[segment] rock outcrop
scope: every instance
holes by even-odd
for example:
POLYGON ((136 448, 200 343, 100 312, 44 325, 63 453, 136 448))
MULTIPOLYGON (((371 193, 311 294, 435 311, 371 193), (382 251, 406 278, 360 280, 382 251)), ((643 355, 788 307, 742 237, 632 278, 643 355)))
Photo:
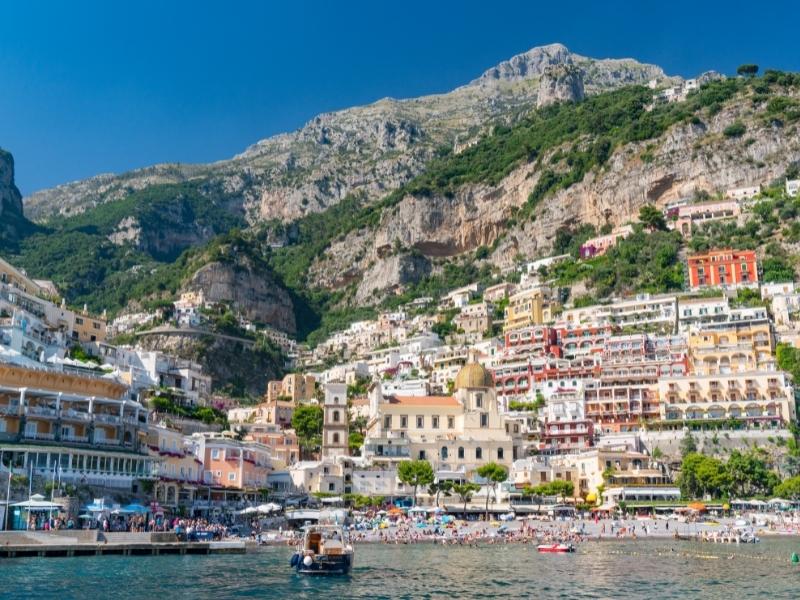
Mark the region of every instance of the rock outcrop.
POLYGON ((207 301, 231 304, 244 317, 256 323, 266 324, 283 331, 294 334, 296 326, 292 301, 287 291, 278 285, 268 272, 255 266, 247 258, 241 258, 232 263, 217 261, 208 263, 195 272, 184 286, 185 290, 197 291, 201 289, 207 301))
POLYGON ((388 292, 397 291, 406 285, 417 282, 431 272, 431 263, 426 257, 420 254, 410 253, 412 254, 398 254, 378 259, 362 276, 355 295, 356 302, 360 304, 371 304, 388 292))
POLYGON ((10 153, 0 148, 0 248, 14 249, 22 237, 33 230, 33 225, 23 216, 23 207, 21 194, 15 184, 14 175, 14 159, 10 153))
POLYGON ((144 350, 158 350, 178 357, 195 361, 203 367, 203 371, 212 377, 212 386, 215 391, 223 391, 240 397, 246 395, 260 397, 265 393, 267 382, 281 376, 283 365, 276 363, 272 355, 258 351, 249 344, 219 337, 173 333, 141 336, 138 343, 144 350))
POLYGON ((539 108, 558 102, 567 101, 581 101, 584 97, 583 71, 573 64, 553 66, 546 68, 539 81, 537 104, 539 108))

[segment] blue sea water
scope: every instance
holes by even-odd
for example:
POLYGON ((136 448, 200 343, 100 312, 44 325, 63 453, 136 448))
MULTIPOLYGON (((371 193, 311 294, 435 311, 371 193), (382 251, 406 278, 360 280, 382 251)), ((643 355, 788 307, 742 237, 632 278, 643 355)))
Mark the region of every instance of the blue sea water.
POLYGON ((461 598, 610 598, 685 599, 800 598, 800 565, 790 564, 791 552, 800 552, 799 539, 771 539, 753 546, 731 546, 670 541, 585 542, 574 555, 538 554, 533 546, 512 544, 469 547, 358 545, 353 575, 345 578, 315 578, 297 575, 289 568, 290 548, 271 548, 245 555, 130 557, 25 558, 0 560, 0 596, 3 600, 56 599, 166 599, 296 598, 357 599, 412 598, 416 599, 461 598))

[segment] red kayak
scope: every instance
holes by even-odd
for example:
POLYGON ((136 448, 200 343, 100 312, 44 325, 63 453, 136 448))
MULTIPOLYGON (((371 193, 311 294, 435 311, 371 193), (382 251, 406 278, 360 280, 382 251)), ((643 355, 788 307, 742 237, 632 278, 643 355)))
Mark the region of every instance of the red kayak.
POLYGON ((543 553, 571 553, 576 551, 576 547, 572 544, 558 543, 559 544, 542 544, 537 546, 538 552, 543 553))

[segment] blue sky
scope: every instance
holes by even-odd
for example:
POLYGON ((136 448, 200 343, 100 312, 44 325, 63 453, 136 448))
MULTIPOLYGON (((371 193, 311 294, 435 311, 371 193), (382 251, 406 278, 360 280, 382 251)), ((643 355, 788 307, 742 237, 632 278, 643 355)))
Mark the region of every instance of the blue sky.
POLYGON ((119 172, 164 161, 204 162, 228 158, 259 139, 298 127, 317 113, 369 102, 385 96, 406 97, 451 90, 502 60, 534 46, 560 41, 576 52, 593 57, 631 57, 663 66, 668 73, 691 76, 708 69, 731 73, 743 61, 785 70, 800 70, 800 2, 596 2, 476 1, 333 2, 293 0, 289 2, 149 2, 31 2, 5 2, 0 9, 0 145, 16 156, 18 184, 24 195, 42 188, 104 172, 119 172))

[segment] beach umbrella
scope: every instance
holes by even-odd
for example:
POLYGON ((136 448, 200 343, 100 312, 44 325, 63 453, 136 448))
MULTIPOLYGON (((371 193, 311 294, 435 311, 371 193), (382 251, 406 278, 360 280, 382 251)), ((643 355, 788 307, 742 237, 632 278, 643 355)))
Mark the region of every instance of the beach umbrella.
POLYGON ((695 510, 696 511, 701 512, 706 510, 706 506, 704 503, 700 502, 692 502, 687 505, 689 509, 695 510))
POLYGON ((124 511, 130 513, 143 514, 148 512, 148 508, 140 504, 134 503, 128 505, 123 508, 124 511))

